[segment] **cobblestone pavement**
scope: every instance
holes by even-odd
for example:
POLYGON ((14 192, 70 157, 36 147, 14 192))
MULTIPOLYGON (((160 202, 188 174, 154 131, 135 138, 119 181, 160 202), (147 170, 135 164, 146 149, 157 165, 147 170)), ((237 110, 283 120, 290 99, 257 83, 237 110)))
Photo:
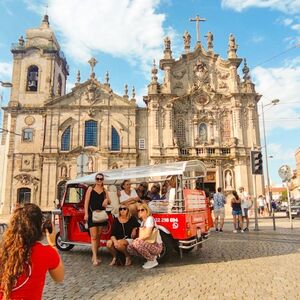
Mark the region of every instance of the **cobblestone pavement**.
POLYGON ((134 258, 134 265, 130 267, 108 267, 111 257, 106 251, 100 251, 103 262, 101 266, 95 267, 91 266, 91 248, 75 246, 71 251, 62 254, 66 270, 65 284, 60 285, 54 284, 48 276, 44 292, 44 299, 90 299, 94 300, 111 299, 201 299, 300 299, 300 220, 294 220, 294 230, 289 229, 289 223, 287 219, 281 219, 277 221, 277 230, 273 232, 271 220, 259 220, 259 231, 251 231, 247 233, 232 234, 232 224, 226 221, 224 233, 212 232, 209 240, 204 244, 202 249, 184 255, 182 261, 176 252, 168 262, 150 270, 141 269, 142 259, 134 258))

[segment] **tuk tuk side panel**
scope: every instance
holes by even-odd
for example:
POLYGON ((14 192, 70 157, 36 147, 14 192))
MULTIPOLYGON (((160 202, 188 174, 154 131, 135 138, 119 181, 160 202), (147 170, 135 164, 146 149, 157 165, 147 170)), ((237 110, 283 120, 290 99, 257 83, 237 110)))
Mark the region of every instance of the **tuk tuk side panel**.
POLYGON ((197 234, 197 229, 200 228, 202 233, 207 233, 208 229, 207 228, 207 211, 197 211, 199 212, 185 213, 172 213, 168 214, 166 213, 154 213, 153 216, 157 224, 162 226, 166 228, 170 233, 173 239, 187 239, 195 237, 197 234))

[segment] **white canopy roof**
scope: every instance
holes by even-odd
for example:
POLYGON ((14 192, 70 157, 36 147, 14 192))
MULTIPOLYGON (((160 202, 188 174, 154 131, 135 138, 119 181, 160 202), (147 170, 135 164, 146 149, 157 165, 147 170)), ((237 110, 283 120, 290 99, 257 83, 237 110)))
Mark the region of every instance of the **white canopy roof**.
MULTIPOLYGON (((165 177, 175 175, 182 175, 185 177, 206 177, 206 168, 203 162, 196 160, 191 160, 155 165, 150 165, 128 168, 106 170, 100 172, 104 174, 105 182, 107 184, 125 180, 126 179, 136 179, 160 177, 165 177)), ((95 184, 95 175, 101 171, 95 173, 68 181, 67 184, 75 184, 79 183, 86 184, 95 184)))

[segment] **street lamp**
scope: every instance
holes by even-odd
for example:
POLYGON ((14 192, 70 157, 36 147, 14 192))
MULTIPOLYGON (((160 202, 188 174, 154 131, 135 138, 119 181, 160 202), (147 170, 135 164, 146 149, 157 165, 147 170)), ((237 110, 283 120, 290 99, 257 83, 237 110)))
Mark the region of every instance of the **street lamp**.
POLYGON ((269 103, 265 105, 264 106, 262 102, 261 104, 262 116, 263 127, 264 145, 265 150, 266 166, 267 183, 267 187, 269 198, 269 216, 271 216, 272 198, 272 193, 270 189, 270 180, 269 175, 268 160, 267 143, 266 138, 265 125, 264 112, 264 108, 271 105, 273 106, 278 104, 281 101, 278 99, 274 99, 269 103))
POLYGON ((8 82, 6 82, 0 81, 0 85, 3 87, 8 87, 8 88, 12 87, 12 83, 8 82))

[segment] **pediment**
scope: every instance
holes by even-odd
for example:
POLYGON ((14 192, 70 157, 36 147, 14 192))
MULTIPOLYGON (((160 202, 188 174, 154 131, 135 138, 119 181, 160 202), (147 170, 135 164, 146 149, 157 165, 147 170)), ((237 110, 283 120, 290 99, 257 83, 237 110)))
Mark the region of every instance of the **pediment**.
POLYGON ((75 85, 71 92, 61 97, 57 97, 52 99, 46 103, 46 107, 59 107, 61 108, 65 106, 70 107, 76 107, 80 106, 87 107, 104 107, 108 106, 129 107, 135 107, 135 101, 132 101, 113 92, 109 85, 101 83, 94 79, 89 79, 87 82, 81 83, 75 85))

